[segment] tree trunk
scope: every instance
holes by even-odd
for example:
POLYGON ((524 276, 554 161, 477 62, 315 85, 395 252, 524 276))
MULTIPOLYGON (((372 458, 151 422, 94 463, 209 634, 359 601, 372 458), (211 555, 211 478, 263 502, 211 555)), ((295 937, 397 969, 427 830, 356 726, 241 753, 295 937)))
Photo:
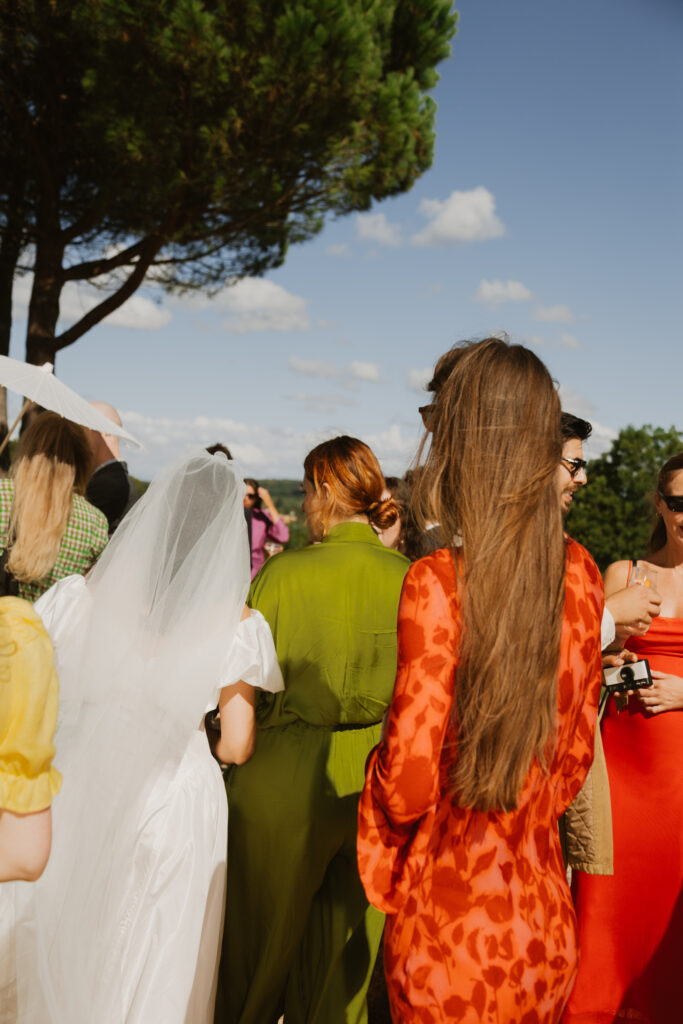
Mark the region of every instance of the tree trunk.
POLYGON ((55 334, 59 315, 61 290, 63 283, 63 266, 64 246, 56 231, 48 236, 38 241, 36 252, 33 284, 29 308, 26 348, 26 361, 36 365, 55 361, 55 334))
MULTIPOLYGON (((18 185, 9 189, 6 223, 0 239, 0 355, 9 356, 12 319, 12 292, 16 267, 22 249, 23 227, 22 186, 18 185)), ((7 414, 7 389, 0 386, 0 443, 5 439, 8 427, 7 414)), ((7 472, 10 462, 8 445, 0 455, 0 472, 7 472)))

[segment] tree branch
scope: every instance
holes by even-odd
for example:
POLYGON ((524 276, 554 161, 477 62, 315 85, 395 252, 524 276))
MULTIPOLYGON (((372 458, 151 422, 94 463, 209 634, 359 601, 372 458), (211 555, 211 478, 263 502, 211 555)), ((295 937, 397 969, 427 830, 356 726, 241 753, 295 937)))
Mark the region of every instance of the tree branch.
POLYGON ((64 269, 62 276, 64 281, 81 280, 100 276, 131 262, 143 252, 147 239, 142 239, 112 257, 80 263, 64 269))
POLYGON ((110 204, 109 198, 104 199, 100 198, 100 201, 68 227, 62 229, 62 238, 66 246, 78 238, 94 228, 99 224, 110 204))
POLYGON ((73 343, 117 309, 134 293, 141 284, 155 256, 162 244, 162 240, 156 236, 150 236, 145 242, 144 248, 135 264, 135 268, 117 291, 113 293, 87 313, 75 324, 55 338, 54 347, 55 352, 59 351, 73 343))

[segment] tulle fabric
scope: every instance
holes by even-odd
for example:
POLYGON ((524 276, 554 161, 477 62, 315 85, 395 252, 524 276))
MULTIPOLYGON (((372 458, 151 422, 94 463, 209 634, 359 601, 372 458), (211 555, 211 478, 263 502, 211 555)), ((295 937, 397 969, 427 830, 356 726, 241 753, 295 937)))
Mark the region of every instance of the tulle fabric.
MULTIPOLYGON (((198 731, 205 711, 228 678, 228 658, 236 634, 249 583, 249 549, 242 507, 242 473, 222 456, 198 452, 169 468, 128 514, 86 582, 68 577, 45 595, 37 607, 52 634, 60 683, 60 712, 56 737, 57 763, 64 777, 62 793, 54 805, 54 838, 51 858, 43 878, 32 886, 16 886, 17 920, 15 934, 18 1020, 23 1024, 114 1024, 141 1019, 131 1011, 131 956, 136 955, 130 888, 136 860, 141 854, 140 837, 158 798, 172 787, 187 751, 206 739, 198 731)), ((160 913, 149 937, 158 946, 173 941, 172 918, 160 913)), ((177 843, 193 841, 180 834, 177 843)))

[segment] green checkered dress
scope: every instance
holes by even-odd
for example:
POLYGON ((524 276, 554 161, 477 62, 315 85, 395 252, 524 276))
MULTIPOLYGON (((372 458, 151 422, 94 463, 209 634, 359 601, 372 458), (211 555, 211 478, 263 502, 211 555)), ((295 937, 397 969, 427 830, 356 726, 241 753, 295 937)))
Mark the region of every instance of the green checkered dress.
MULTIPOLYGON (((29 583, 19 583, 19 596, 32 602, 59 580, 70 574, 85 574, 98 558, 108 541, 108 523, 103 513, 81 496, 74 493, 72 510, 56 561, 47 576, 41 580, 29 583)), ((12 478, 0 479, 0 552, 5 549, 10 514, 14 491, 12 478)))

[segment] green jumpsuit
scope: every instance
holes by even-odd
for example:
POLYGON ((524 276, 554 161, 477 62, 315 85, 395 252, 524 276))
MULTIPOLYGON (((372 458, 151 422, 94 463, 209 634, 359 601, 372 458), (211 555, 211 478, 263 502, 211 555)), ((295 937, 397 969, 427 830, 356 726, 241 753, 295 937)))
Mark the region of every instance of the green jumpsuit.
POLYGON ((381 719, 392 695, 396 665, 396 619, 402 581, 410 563, 402 555, 383 546, 370 526, 349 521, 335 526, 319 545, 281 554, 266 563, 251 587, 250 602, 270 623, 285 684, 284 693, 261 695, 257 711, 257 746, 251 761, 230 770, 227 779, 229 818, 227 906, 215 1024, 275 1024, 284 1008, 286 1024, 361 1024, 367 1020, 366 994, 383 927, 383 916, 368 904, 358 876, 356 861, 357 808, 367 755, 379 739, 381 719))

